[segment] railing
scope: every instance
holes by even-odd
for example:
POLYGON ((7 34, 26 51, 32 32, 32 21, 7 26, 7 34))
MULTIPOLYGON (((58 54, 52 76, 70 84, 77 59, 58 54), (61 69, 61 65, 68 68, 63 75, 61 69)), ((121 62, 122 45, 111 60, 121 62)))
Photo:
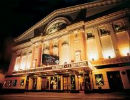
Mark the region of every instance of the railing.
POLYGON ((94 66, 104 65, 111 64, 118 64, 123 63, 130 62, 130 56, 126 56, 118 58, 104 59, 96 61, 92 61, 91 64, 94 66))
POLYGON ((40 67, 39 67, 31 69, 26 70, 14 71, 13 74, 24 74, 29 73, 42 72, 50 71, 64 69, 72 68, 81 67, 88 67, 88 61, 83 61, 81 62, 73 63, 69 64, 59 65, 52 65, 46 66, 42 67, 44 66, 40 67))
POLYGON ((127 57, 116 58, 106 59, 95 61, 89 62, 88 64, 88 61, 84 61, 73 63, 61 65, 52 65, 46 66, 44 65, 40 67, 38 67, 31 69, 18 71, 14 71, 13 74, 24 74, 28 73, 43 72, 57 70, 66 69, 77 68, 84 67, 88 67, 93 70, 95 67, 94 66, 106 65, 111 64, 118 64, 128 62, 130 62, 130 56, 125 56, 127 57))

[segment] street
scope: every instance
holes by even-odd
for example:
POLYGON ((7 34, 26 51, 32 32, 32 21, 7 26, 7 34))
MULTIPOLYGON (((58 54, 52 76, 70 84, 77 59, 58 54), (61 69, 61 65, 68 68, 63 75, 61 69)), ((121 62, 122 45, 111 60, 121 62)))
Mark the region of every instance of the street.
POLYGON ((46 92, 25 92, 25 93, 9 94, 0 95, 0 100, 102 100, 100 99, 105 100, 119 100, 130 99, 130 93, 119 92, 105 93, 92 93, 88 94, 80 93, 62 93, 46 92))

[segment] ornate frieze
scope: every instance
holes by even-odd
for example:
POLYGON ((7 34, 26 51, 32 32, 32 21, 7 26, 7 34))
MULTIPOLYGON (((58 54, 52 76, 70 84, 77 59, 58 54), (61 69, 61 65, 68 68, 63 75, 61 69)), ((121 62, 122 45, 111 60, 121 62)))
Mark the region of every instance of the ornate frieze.
POLYGON ((85 22, 85 28, 87 28, 97 25, 105 23, 110 22, 114 20, 118 20, 117 19, 127 16, 125 15, 130 13, 130 9, 124 9, 126 10, 122 10, 109 14, 102 17, 97 18, 93 20, 85 22))
POLYGON ((44 23, 45 23, 51 19, 57 16, 58 15, 65 13, 73 12, 79 10, 83 9, 87 8, 85 9, 89 8, 101 6, 108 5, 121 2, 122 1, 124 0, 104 0, 102 1, 97 1, 84 4, 74 6, 61 9, 56 10, 51 13, 36 24, 26 31, 21 35, 15 39, 15 43, 16 42, 30 33, 30 32, 38 27, 39 27, 44 23))
POLYGON ((31 46, 32 43, 30 42, 25 42, 27 43, 23 43, 12 48, 13 52, 14 51, 24 48, 31 46))

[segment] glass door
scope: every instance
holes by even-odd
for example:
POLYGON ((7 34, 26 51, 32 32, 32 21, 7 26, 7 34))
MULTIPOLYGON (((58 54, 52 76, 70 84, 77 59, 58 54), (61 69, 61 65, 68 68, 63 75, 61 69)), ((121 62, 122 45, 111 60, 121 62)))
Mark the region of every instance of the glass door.
POLYGON ((64 76, 63 79, 63 90, 67 91, 70 90, 70 77, 68 76, 64 76))

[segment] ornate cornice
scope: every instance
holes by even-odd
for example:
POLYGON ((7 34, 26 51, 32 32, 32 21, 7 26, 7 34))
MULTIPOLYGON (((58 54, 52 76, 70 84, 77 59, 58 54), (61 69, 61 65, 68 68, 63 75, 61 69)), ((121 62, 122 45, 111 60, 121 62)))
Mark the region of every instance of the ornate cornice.
POLYGON ((69 7, 56 10, 51 13, 40 21, 33 26, 18 37, 15 39, 13 40, 16 42, 20 40, 21 38, 25 37, 28 33, 32 31, 43 24, 43 23, 47 22, 47 21, 52 19, 56 16, 64 13, 72 12, 83 9, 88 8, 96 7, 106 5, 110 5, 116 3, 118 3, 125 0, 104 0, 102 1, 98 1, 87 3, 74 6, 69 7))
POLYGON ((84 25, 84 21, 79 21, 81 22, 75 23, 73 24, 68 26, 64 29, 59 31, 52 34, 50 34, 45 36, 43 41, 46 41, 51 39, 58 38, 64 35, 70 34, 70 31, 77 29, 83 26, 84 25))
POLYGON ((93 20, 85 22, 85 28, 91 27, 96 25, 101 24, 105 22, 109 22, 114 20, 117 19, 124 17, 128 14, 130 13, 130 9, 124 9, 126 10, 122 10, 109 14, 102 17, 97 18, 93 20))
POLYGON ((31 43, 33 43, 33 44, 37 42, 41 42, 43 38, 42 36, 38 36, 40 37, 36 37, 32 39, 31 38, 31 43))
POLYGON ((31 46, 32 43, 30 41, 25 43, 24 43, 16 46, 11 49, 14 51, 20 49, 21 49, 31 46))
POLYGON ((130 62, 130 56, 126 56, 122 57, 119 58, 117 57, 118 58, 105 59, 95 61, 91 61, 91 64, 94 66, 109 65, 110 64, 118 64, 123 63, 130 62))
POLYGON ((98 18, 87 22, 81 21, 77 23, 75 23, 66 27, 66 28, 52 34, 51 34, 44 36, 40 36, 33 38, 28 42, 18 45, 13 48, 13 50, 16 50, 28 47, 32 45, 33 44, 40 42, 42 42, 57 38, 62 37, 60 36, 66 35, 72 33, 71 31, 73 31, 82 27, 85 26, 85 28, 92 27, 98 24, 99 24, 113 20, 118 19, 116 18, 121 18, 128 14, 129 12, 130 14, 130 9, 124 9, 126 10, 122 10, 109 14, 110 15, 106 15, 102 17, 100 17, 98 18))

